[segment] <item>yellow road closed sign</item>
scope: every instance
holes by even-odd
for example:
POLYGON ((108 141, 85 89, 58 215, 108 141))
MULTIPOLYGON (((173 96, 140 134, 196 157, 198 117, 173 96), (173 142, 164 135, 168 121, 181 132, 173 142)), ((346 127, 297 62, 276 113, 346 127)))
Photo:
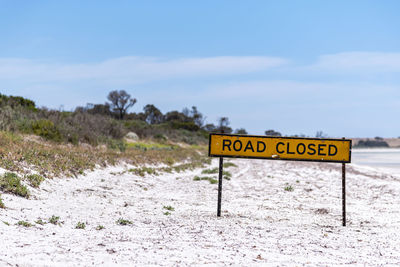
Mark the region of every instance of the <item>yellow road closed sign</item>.
POLYGON ((209 145, 209 156, 220 157, 236 157, 245 158, 268 159, 293 160, 326 162, 351 163, 351 140, 345 139, 330 139, 308 138, 286 137, 253 136, 247 135, 213 134, 210 134, 209 145))

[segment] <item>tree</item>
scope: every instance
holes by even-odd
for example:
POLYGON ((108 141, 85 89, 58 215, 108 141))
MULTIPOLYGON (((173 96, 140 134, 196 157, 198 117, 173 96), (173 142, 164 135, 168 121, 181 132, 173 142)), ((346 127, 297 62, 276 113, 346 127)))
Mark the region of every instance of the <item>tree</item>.
POLYGON ((171 111, 165 114, 164 119, 164 120, 168 122, 173 121, 186 122, 190 121, 184 113, 179 112, 175 110, 176 111, 171 111))
POLYGON ((86 112, 90 113, 91 114, 97 114, 102 115, 111 116, 112 114, 110 110, 111 108, 109 103, 101 104, 92 104, 88 103, 86 106, 86 112))
POLYGON ((204 123, 205 119, 202 114, 198 111, 196 106, 192 106, 192 110, 190 111, 190 115, 193 120, 194 123, 200 127, 202 127, 204 123))
POLYGON ((317 131, 316 134, 316 138, 326 138, 329 136, 327 134, 322 131, 317 131))
POLYGON ((152 124, 157 124, 163 122, 163 119, 164 117, 161 111, 153 105, 151 104, 149 104, 144 107, 144 113, 146 120, 147 123, 152 124))
POLYGON ((217 128, 214 124, 207 124, 201 128, 208 132, 215 132, 217 128))
POLYGON ((218 121, 218 127, 217 131, 221 133, 230 133, 232 132, 232 128, 229 127, 230 123, 228 118, 226 117, 220 117, 218 121))
POLYGON ((110 102, 110 106, 113 112, 117 113, 118 117, 118 118, 122 120, 126 114, 128 109, 134 105, 137 101, 134 97, 133 100, 130 95, 124 90, 114 90, 109 93, 107 98, 110 102))
POLYGON ((248 134, 246 130, 244 128, 240 128, 235 130, 235 134, 248 134))
POLYGON ((281 133, 271 129, 272 130, 269 130, 265 131, 265 135, 270 136, 282 136, 281 133))

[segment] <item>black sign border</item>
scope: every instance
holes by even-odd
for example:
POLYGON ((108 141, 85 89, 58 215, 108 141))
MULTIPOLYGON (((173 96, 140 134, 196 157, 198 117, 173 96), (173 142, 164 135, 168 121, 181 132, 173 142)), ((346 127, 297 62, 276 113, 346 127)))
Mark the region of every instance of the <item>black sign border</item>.
POLYGON ((298 161, 319 162, 340 163, 351 163, 352 140, 350 139, 325 138, 317 138, 295 137, 274 136, 252 135, 230 134, 216 133, 209 133, 209 142, 208 157, 216 157, 237 158, 260 159, 271 160, 275 160, 298 161), (236 137, 250 137, 270 139, 278 139, 282 138, 289 139, 312 140, 325 141, 344 141, 350 143, 349 150, 349 161, 326 160, 304 159, 289 159, 266 157, 243 156, 239 156, 221 155, 211 154, 211 135, 229 136, 236 137))

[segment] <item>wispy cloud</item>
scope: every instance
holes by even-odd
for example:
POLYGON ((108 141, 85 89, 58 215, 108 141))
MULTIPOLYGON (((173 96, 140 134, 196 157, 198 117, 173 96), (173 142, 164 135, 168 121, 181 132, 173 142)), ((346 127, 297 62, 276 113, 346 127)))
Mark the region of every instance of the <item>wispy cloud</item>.
POLYGON ((347 73, 345 74, 365 72, 374 73, 394 72, 396 73, 400 72, 400 53, 367 52, 343 52, 345 53, 340 53, 320 56, 317 62, 309 66, 304 66, 308 69, 336 73, 347 73))
POLYGON ((84 80, 99 80, 117 83, 127 83, 134 84, 172 78, 180 78, 210 76, 243 74, 261 71, 287 64, 287 60, 281 58, 271 57, 232 57, 226 56, 224 57, 186 58, 172 59, 163 59, 144 57, 125 57, 108 60, 99 63, 81 64, 60 64, 42 61, 36 61, 24 59, 0 59, 0 79, 24 79, 31 82, 66 82, 84 80))

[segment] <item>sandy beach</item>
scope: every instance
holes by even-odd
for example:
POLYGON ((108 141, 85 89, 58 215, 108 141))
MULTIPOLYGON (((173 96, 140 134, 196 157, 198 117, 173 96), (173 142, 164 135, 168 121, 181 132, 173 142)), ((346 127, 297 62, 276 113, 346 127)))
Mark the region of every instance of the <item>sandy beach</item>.
MULTIPOLYGON (((353 265, 400 265, 400 176, 352 164, 347 169, 347 227, 341 227, 341 164, 328 164, 237 159, 229 161, 238 165, 225 169, 233 174, 231 180, 223 180, 222 218, 216 218, 217 196, 217 185, 206 181, 193 181, 194 176, 200 175, 202 169, 170 174, 136 176, 126 170, 133 166, 125 165, 100 169, 75 178, 59 178, 45 181, 39 189, 31 189, 33 195, 30 200, 3 193, 3 200, 8 209, 0 210, 1 224, 0 265, 37 266, 77 266, 150 265, 181 266, 211 264, 216 265, 319 266, 348 264, 353 265), (48 219, 53 215, 60 218, 58 224, 48 223, 48 219), (20 219, 32 223, 31 227, 16 225, 20 219), (120 218, 127 220, 132 224, 122 225, 115 223, 120 218), (76 229, 77 222, 85 222, 85 229, 76 229), (41 225, 34 222, 40 219, 47 223, 41 225), (100 225, 105 228, 98 231, 100 225), (284 190, 290 187, 294 190, 284 190)), ((214 159, 211 167, 216 167, 218 162, 214 159)))

